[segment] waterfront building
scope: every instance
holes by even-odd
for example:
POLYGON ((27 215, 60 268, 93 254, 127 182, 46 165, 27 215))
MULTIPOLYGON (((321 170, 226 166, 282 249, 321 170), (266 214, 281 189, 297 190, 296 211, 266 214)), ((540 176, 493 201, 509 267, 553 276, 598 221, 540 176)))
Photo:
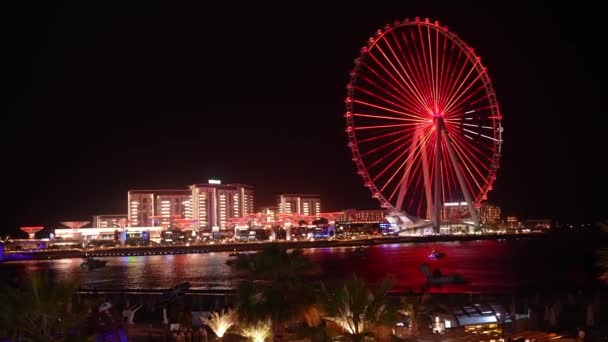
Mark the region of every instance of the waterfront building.
POLYGON ((321 206, 320 196, 317 194, 282 194, 277 197, 278 214, 296 214, 313 217, 316 219, 320 218, 321 206))
POLYGON ((176 218, 183 219, 191 219, 193 214, 192 205, 192 195, 190 190, 186 189, 158 189, 156 190, 132 190, 128 192, 128 214, 129 226, 133 227, 152 226, 160 226, 168 228, 172 225, 172 220, 176 218))
POLYGON ((501 208, 497 205, 489 203, 484 202, 481 206, 479 212, 479 217, 482 224, 487 225, 498 225, 501 221, 501 208))
POLYGON ((128 220, 128 214, 113 214, 109 215, 94 215, 92 220, 94 228, 119 228, 125 225, 128 220))
POLYGON ((193 217, 197 222, 199 230, 207 231, 227 229, 230 219, 241 218, 254 213, 254 191, 252 186, 241 184, 221 184, 221 182, 216 180, 209 180, 208 184, 195 184, 190 186, 193 206, 192 207, 193 217))

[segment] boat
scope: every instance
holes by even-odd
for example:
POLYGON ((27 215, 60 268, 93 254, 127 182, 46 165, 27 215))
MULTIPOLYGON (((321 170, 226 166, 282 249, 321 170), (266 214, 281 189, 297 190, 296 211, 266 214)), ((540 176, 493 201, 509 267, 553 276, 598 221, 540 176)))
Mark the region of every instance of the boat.
POLYGON ((431 259, 439 259, 445 257, 445 253, 439 252, 435 250, 434 250, 429 254, 428 258, 431 259))
POLYGON ((83 268, 87 268, 90 270, 103 267, 106 265, 107 261, 108 260, 104 260, 96 259, 92 257, 86 257, 79 267, 83 268))

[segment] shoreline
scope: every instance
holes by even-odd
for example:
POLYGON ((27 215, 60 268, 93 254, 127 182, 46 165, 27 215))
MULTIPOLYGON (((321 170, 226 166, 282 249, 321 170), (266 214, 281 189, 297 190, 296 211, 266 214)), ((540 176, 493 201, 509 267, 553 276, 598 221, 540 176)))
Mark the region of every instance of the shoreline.
POLYGON ((528 233, 524 234, 495 234, 473 235, 449 235, 394 237, 381 237, 369 239, 345 240, 286 241, 277 241, 241 243, 204 244, 186 246, 182 245, 176 246, 148 246, 136 247, 132 246, 105 248, 88 251, 79 249, 65 250, 53 250, 5 252, 4 262, 28 260, 40 260, 74 258, 81 258, 85 256, 102 257, 137 256, 176 254, 194 254, 212 252, 255 251, 260 250, 270 245, 279 244, 289 249, 300 248, 353 247, 360 247, 387 244, 446 242, 455 242, 485 240, 492 240, 549 237, 549 234, 539 233, 528 233))

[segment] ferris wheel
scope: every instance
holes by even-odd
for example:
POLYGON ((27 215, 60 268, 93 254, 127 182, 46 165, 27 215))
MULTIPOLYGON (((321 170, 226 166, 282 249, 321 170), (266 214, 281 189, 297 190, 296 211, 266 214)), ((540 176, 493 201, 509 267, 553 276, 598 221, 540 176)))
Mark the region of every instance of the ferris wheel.
POLYGON ((454 204, 463 205, 466 217, 475 224, 479 224, 477 209, 487 196, 495 179, 501 153, 502 136, 501 117, 495 93, 485 68, 471 47, 439 23, 417 17, 411 21, 407 19, 376 31, 356 59, 347 87, 346 108, 346 129, 353 160, 364 183, 383 208, 417 218, 430 220, 438 231, 441 217, 441 209, 454 204))

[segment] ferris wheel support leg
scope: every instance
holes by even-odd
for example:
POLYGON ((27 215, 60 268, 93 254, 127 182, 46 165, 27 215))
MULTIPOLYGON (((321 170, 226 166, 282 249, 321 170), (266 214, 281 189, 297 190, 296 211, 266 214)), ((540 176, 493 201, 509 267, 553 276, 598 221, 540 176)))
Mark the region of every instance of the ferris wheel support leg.
POLYGON ((400 212, 403 210, 403 203, 405 196, 406 188, 410 173, 413 162, 413 156, 415 152, 415 148, 420 138, 420 132, 418 131, 413 139, 410 147, 406 165, 403 178, 401 180, 400 187, 397 200, 395 209, 400 212))
POLYGON ((427 153, 425 143, 421 141, 421 148, 423 173, 425 190, 427 207, 427 218, 431 219, 433 216, 433 211, 432 190, 430 178, 428 160, 427 153))
POLYGON ((453 148, 451 139, 444 129, 443 134, 445 139, 448 152, 450 158, 458 180, 460 186, 465 198, 472 219, 476 227, 479 227, 480 220, 479 219, 478 214, 474 205, 471 194, 468 187, 466 186, 463 174, 462 174, 456 154, 453 148))
POLYGON ((440 118, 436 118, 435 121, 436 138, 435 151, 434 180, 434 204, 433 208, 434 212, 433 219, 433 226, 435 234, 440 232, 440 215, 441 205, 440 201, 441 185, 441 135, 442 130, 440 118))

